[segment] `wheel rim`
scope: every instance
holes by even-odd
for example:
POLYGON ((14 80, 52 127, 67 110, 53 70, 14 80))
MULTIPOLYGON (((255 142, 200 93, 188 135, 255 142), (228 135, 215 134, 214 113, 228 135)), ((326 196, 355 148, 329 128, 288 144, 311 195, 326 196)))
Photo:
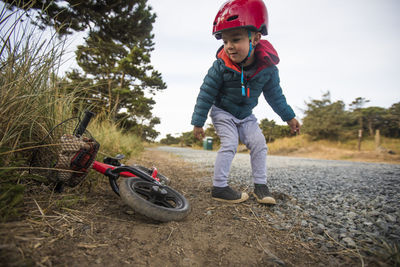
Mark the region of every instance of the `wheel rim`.
POLYGON ((184 207, 184 203, 178 195, 173 192, 170 188, 161 186, 156 184, 145 181, 138 181, 131 184, 131 189, 136 192, 139 196, 155 205, 164 207, 170 209, 180 209, 184 207))

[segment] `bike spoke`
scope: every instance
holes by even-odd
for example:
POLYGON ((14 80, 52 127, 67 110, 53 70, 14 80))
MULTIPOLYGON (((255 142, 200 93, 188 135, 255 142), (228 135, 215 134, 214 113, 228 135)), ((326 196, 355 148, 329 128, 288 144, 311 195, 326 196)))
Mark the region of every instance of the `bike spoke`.
POLYGON ((150 189, 146 187, 147 188, 141 187, 136 187, 132 189, 134 189, 137 193, 142 195, 150 199, 152 198, 152 194, 150 189))
MULTIPOLYGON (((157 191, 161 189, 159 187, 155 192, 153 186, 153 184, 149 184, 145 181, 144 184, 139 183, 135 185, 132 189, 148 201, 156 205, 161 206, 172 209, 174 209, 181 206, 181 201, 174 196, 174 195, 167 191, 167 194, 163 195, 160 195, 157 191)), ((166 190, 168 189, 162 188, 161 187, 162 190, 166 190)))
POLYGON ((154 195, 150 195, 149 199, 147 200, 150 202, 154 204, 156 204, 160 201, 158 201, 156 196, 154 195))
POLYGON ((163 204, 161 205, 168 208, 174 208, 175 206, 173 205, 165 199, 166 200, 162 200, 157 203, 163 204))

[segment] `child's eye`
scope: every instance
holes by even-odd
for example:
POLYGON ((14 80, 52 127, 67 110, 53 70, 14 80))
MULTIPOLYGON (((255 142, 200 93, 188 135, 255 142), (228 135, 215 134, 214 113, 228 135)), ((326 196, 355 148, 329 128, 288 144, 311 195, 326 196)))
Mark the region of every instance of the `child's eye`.
POLYGON ((235 39, 227 40, 223 40, 223 44, 226 45, 229 43, 227 42, 236 43, 237 43, 241 41, 241 38, 233 38, 235 39))

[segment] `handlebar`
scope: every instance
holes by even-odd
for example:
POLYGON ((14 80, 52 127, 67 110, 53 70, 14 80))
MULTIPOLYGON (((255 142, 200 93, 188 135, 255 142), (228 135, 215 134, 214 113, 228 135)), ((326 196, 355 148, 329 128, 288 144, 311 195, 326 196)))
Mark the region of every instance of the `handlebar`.
POLYGON ((75 130, 75 134, 73 135, 80 137, 78 136, 82 136, 86 129, 90 121, 95 114, 93 112, 86 110, 84 114, 84 116, 82 120, 79 124, 75 130))
POLYGON ((139 177, 150 182, 152 182, 157 183, 158 181, 150 175, 147 173, 137 168, 129 166, 114 166, 96 161, 94 161, 93 165, 93 169, 103 174, 112 178, 116 179, 120 176, 129 177, 139 177))
POLYGON ((109 182, 114 192, 118 195, 120 195, 119 192, 119 188, 117 184, 117 180, 119 176, 132 177, 140 177, 140 178, 153 183, 158 184, 159 184, 159 182, 151 176, 144 172, 136 168, 128 166, 118 166, 118 167, 110 165, 96 161, 94 161, 93 165, 93 169, 105 175, 109 178, 109 182))

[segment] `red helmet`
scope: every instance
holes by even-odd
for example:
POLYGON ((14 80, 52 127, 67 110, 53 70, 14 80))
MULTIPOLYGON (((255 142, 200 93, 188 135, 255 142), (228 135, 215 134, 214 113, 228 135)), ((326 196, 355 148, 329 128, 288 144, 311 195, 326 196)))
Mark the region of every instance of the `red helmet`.
POLYGON ((250 30, 259 32, 263 35, 267 35, 268 19, 268 15, 266 7, 262 0, 229 0, 222 5, 215 18, 213 25, 213 33, 217 39, 221 39, 221 32, 228 29, 235 28, 244 27, 250 30))

